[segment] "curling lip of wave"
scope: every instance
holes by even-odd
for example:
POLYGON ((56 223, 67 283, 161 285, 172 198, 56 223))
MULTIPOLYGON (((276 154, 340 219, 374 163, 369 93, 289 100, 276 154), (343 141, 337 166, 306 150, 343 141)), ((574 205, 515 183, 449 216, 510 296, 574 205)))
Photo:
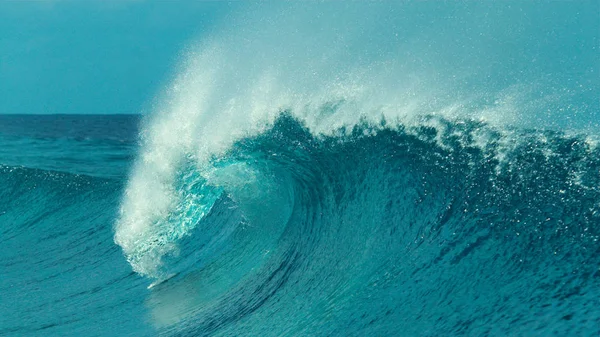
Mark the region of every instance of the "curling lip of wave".
MULTIPOLYGON (((252 199, 267 198, 266 194, 273 193, 276 189, 266 187, 268 178, 274 172, 262 172, 256 161, 265 161, 262 157, 236 157, 235 153, 240 146, 234 143, 231 149, 210 163, 199 168, 192 155, 188 157, 181 169, 177 171, 173 186, 178 203, 150 228, 148 236, 136 237, 126 245, 125 250, 135 270, 145 275, 151 276, 159 280, 173 276, 173 272, 164 272, 162 259, 166 255, 175 255, 175 261, 180 253, 178 241, 190 235, 192 231, 207 231, 205 227, 201 230, 196 228, 210 212, 213 205, 223 198, 235 199, 236 191, 253 190, 255 195, 251 198, 246 197, 246 202, 252 199)), ((341 128, 333 132, 333 136, 317 136, 316 139, 332 137, 342 142, 351 141, 358 131, 360 137, 376 136, 379 132, 399 132, 429 142, 434 146, 450 153, 458 151, 457 146, 485 152, 489 161, 494 162, 494 173, 500 175, 503 170, 509 170, 516 151, 529 142, 536 144, 545 144, 549 139, 560 137, 558 132, 520 131, 516 129, 499 129, 481 122, 458 120, 448 120, 433 116, 423 116, 419 122, 410 126, 399 124, 394 126, 382 119, 376 126, 365 121, 355 127, 351 138, 345 134, 353 128, 341 128)), ((594 190, 593 183, 589 181, 590 172, 585 172, 586 168, 582 167, 580 173, 574 169, 571 175, 572 182, 588 190, 594 190), (583 175, 588 179, 582 180, 583 175)), ((596 142, 587 135, 575 136, 574 142, 583 144, 587 155, 595 152, 596 142)), ((285 113, 275 120, 275 126, 267 133, 282 132, 273 130, 289 119, 299 124, 292 115, 285 113)), ((549 146, 542 151, 546 160, 558 154, 549 146)), ((304 147, 301 141, 297 141, 294 145, 304 147)), ((469 165, 479 165, 474 161, 469 165)), ((118 238, 117 243, 125 243, 118 238)), ((233 227, 227 231, 236 231, 233 227)))

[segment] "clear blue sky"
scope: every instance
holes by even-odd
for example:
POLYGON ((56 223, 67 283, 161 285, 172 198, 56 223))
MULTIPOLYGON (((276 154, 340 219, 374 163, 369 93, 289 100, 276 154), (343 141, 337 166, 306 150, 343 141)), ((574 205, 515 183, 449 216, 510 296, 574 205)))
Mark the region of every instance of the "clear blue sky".
POLYGON ((182 49, 194 39, 209 31, 213 25, 229 11, 232 5, 224 2, 209 2, 199 1, 177 2, 175 7, 171 1, 148 2, 144 1, 55 1, 0 1, 0 114, 13 113, 34 113, 38 114, 61 113, 97 114, 112 113, 139 113, 149 108, 152 100, 170 78, 182 49))
MULTIPOLYGON (((236 25, 227 15, 244 6, 242 2, 204 1, 82 0, 52 0, 24 1, 0 0, 0 113, 70 114, 143 113, 150 110, 153 101, 175 74, 175 68, 186 45, 211 34, 211 30, 236 25)), ((533 79, 546 78, 555 88, 571 93, 571 97, 563 99, 561 103, 570 108, 564 113, 557 107, 555 115, 579 113, 586 123, 600 121, 600 83, 599 68, 600 6, 596 0, 561 2, 550 0, 546 2, 405 2, 404 16, 415 6, 416 17, 398 17, 398 27, 408 41, 419 40, 426 46, 423 56, 438 54, 443 56, 435 66, 451 70, 461 65, 475 69, 483 65, 491 70, 476 78, 489 88, 492 82, 500 87, 533 79)), ((372 34, 365 43, 386 43, 380 34, 372 34)), ((338 2, 328 7, 332 18, 339 14, 338 2)), ((323 4, 314 2, 315 15, 323 11, 323 4)))

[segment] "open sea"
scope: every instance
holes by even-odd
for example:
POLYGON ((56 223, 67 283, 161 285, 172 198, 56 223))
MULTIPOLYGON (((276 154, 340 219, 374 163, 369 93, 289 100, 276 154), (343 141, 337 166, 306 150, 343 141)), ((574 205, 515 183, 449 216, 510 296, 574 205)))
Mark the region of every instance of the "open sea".
POLYGON ((565 3, 496 5, 422 3, 373 3, 252 6, 226 20, 223 28, 183 50, 180 68, 144 115, 0 115, 0 336, 600 336, 600 88, 597 32, 592 30, 599 6, 589 2, 591 12, 565 3))

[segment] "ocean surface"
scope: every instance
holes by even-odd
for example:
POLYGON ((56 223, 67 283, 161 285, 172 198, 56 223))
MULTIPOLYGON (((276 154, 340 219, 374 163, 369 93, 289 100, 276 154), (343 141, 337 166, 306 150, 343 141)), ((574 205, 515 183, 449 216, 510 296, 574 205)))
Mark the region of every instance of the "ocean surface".
POLYGON ((476 4, 378 4, 319 4, 278 8, 252 7, 228 18, 222 31, 189 46, 172 80, 144 115, 0 115, 0 336, 600 336, 600 184, 598 35, 588 13, 576 6, 527 4, 494 8, 476 4))

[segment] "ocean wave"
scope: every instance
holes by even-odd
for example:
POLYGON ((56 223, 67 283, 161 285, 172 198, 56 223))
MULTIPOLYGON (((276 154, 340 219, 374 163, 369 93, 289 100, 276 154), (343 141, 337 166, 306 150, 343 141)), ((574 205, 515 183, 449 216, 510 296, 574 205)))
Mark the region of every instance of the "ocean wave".
MULTIPOLYGON (((136 272, 151 279, 149 305, 155 326, 166 335, 386 335, 430 335, 591 334, 598 319, 594 282, 598 277, 599 170, 597 139, 597 104, 589 95, 595 85, 572 87, 561 80, 563 64, 523 66, 517 59, 534 59, 542 52, 532 43, 514 59, 497 52, 516 39, 529 37, 518 29, 486 39, 487 30, 466 25, 443 31, 415 19, 427 11, 425 7, 387 3, 352 4, 340 7, 325 5, 316 9, 312 5, 253 6, 231 17, 228 26, 186 49, 178 73, 156 103, 141 132, 141 146, 126 186, 115 227, 115 240, 136 272)), ((471 22, 475 16, 458 5, 437 6, 445 23, 471 22)))
POLYGON ((206 34, 183 49, 176 73, 155 101, 149 103, 147 116, 0 116, 0 335, 271 336, 568 336, 600 335, 600 150, 598 146, 600 113, 596 23, 591 4, 534 3, 506 4, 450 2, 309 2, 280 4, 240 3, 206 34))
MULTIPOLYGON (((153 288, 156 323, 168 331, 210 334, 220 329, 235 334, 262 325, 247 323, 268 318, 283 322, 288 314, 304 324, 301 334, 323 333, 321 321, 310 321, 315 310, 327 310, 332 330, 364 331, 374 317, 393 317, 379 322, 378 331, 386 335, 398 328, 435 333, 461 330, 462 316, 479 317, 481 333, 510 333, 509 317, 516 312, 545 315, 560 323, 554 327, 564 332, 578 325, 584 332, 592 317, 583 315, 560 321, 565 312, 590 310, 597 292, 592 287, 597 276, 600 211, 599 199, 598 150, 585 135, 570 136, 554 131, 498 129, 481 122, 448 120, 430 117, 410 126, 382 121, 375 125, 366 122, 325 135, 315 135, 291 114, 282 113, 270 128, 255 136, 243 138, 199 168, 193 160, 183 162, 174 184, 175 206, 142 232, 127 231, 132 236, 126 244, 116 235, 135 270, 164 282, 153 288), (508 292, 524 304, 509 316, 502 309, 508 292), (165 305, 177 290, 197 294, 184 303, 165 305), (433 303, 441 303, 463 314, 450 318, 433 303), (407 309, 419 307, 430 311, 419 319, 407 309), (583 295, 567 303, 560 300, 576 290, 583 295), (445 316, 445 324, 430 325, 445 316), (494 322, 495 330, 485 330, 494 322)), ((523 332, 544 328, 543 321, 523 322, 523 332)), ((267 330, 251 330, 259 335, 267 330)))

